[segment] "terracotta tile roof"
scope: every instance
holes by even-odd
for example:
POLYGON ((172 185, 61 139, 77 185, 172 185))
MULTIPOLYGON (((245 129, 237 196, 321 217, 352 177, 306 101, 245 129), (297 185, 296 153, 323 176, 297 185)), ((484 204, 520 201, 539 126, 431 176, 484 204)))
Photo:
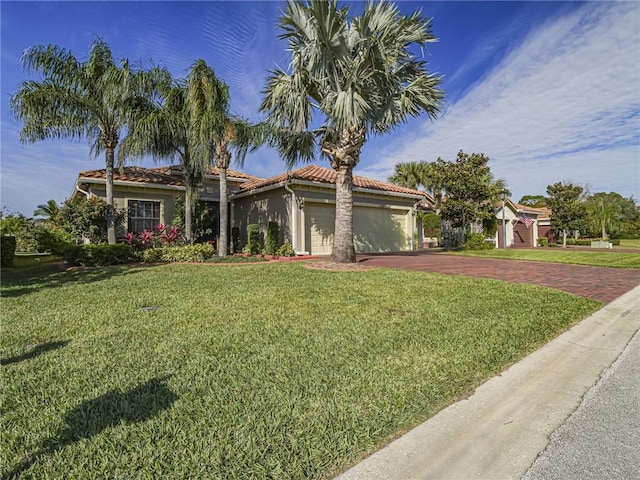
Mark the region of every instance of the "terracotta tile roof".
MULTIPOLYGON (((240 178, 238 179, 254 180, 261 179, 261 178, 238 171, 237 170, 227 169, 227 177, 240 178)), ((153 169, 156 170, 161 170, 167 173, 182 173, 182 168, 178 165, 170 165, 172 166, 160 167, 153 169)), ((219 175, 219 169, 216 167, 211 167, 209 172, 206 174, 210 175, 217 176, 219 175)))
MULTIPOLYGON (((120 181, 144 183, 169 185, 172 186, 184 186, 184 182, 181 174, 181 166, 166 166, 164 167, 147 168, 141 167, 124 167, 121 175, 119 168, 114 168, 114 181, 120 181)), ((95 170, 82 171, 78 174, 80 178, 105 179, 105 169, 95 170)), ((227 177, 244 179, 249 180, 260 180, 259 178, 245 173, 229 169, 227 169, 227 177)), ((219 171, 216 167, 212 167, 209 174, 215 176, 219 175, 219 171)))
MULTIPOLYGON (((170 185, 175 186, 185 186, 182 178, 170 174, 162 169, 152 169, 140 167, 124 167, 121 174, 118 168, 114 168, 114 181, 121 181, 170 185)), ((104 168, 96 170, 81 171, 78 178, 104 179, 106 175, 104 168)))
POLYGON ((537 208, 519 204, 512 202, 514 206, 517 210, 526 211, 526 212, 536 214, 540 216, 549 215, 550 215, 551 210, 547 208, 537 208))
MULTIPOLYGON (((288 172, 266 179, 259 179, 242 184, 240 188, 239 192, 246 192, 264 187, 278 184, 285 181, 289 178, 327 184, 335 184, 337 176, 335 170, 315 165, 309 165, 302 168, 288 172)), ((355 175, 353 177, 354 187, 358 188, 376 190, 392 193, 406 194, 420 196, 425 196, 422 192, 402 187, 389 183, 355 175)))

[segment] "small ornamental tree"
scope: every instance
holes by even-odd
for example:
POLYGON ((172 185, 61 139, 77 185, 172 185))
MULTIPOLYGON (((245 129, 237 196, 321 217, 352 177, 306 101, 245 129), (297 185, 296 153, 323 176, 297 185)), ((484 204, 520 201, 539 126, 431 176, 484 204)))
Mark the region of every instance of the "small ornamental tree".
POLYGON ((452 227, 466 230, 474 223, 480 223, 493 229, 495 228, 490 218, 495 217, 494 204, 500 198, 500 194, 505 188, 504 180, 494 180, 488 165, 489 158, 481 153, 467 154, 460 150, 455 161, 451 162, 445 161, 439 158, 433 165, 441 180, 446 199, 441 206, 441 213, 443 220, 448 221, 452 227))
MULTIPOLYGON (((64 202, 57 216, 58 220, 58 225, 76 238, 87 238, 92 243, 101 243, 107 241, 109 207, 105 201, 94 196, 88 199, 85 197, 75 197, 64 202)), ((120 225, 124 222, 125 210, 115 211, 115 221, 116 226, 120 225)))
POLYGON ((552 228, 558 232, 562 233, 563 241, 563 247, 566 247, 567 236, 569 232, 579 230, 584 227, 587 217, 587 210, 585 204, 581 202, 581 197, 584 189, 580 186, 565 182, 559 182, 547 187, 548 201, 547 205, 552 209, 551 220, 552 228))

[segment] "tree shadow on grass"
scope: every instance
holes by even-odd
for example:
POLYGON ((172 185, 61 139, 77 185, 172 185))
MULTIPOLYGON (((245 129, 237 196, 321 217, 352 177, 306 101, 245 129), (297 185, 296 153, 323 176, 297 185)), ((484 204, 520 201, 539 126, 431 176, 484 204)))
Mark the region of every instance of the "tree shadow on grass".
POLYGON ((36 451, 31 454, 10 471, 2 476, 3 480, 16 478, 27 470, 37 461, 80 440, 90 438, 101 433, 109 427, 114 427, 122 423, 129 425, 143 422, 151 419, 170 407, 179 397, 163 383, 172 375, 167 375, 160 378, 154 378, 128 391, 113 390, 92 400, 84 402, 73 409, 65 416, 64 426, 56 435, 43 441, 36 451))
POLYGON ((64 347, 70 342, 66 340, 61 341, 56 341, 44 343, 36 345, 31 348, 27 349, 23 354, 11 357, 5 358, 0 359, 0 365, 7 365, 20 362, 34 358, 40 355, 49 351, 59 349, 64 347))
MULTIPOLYGON (((140 273, 140 265, 130 266, 113 266, 69 269, 61 271, 61 267, 56 265, 49 265, 34 269, 27 269, 2 272, 2 297, 19 297, 43 289, 53 289, 63 287, 67 285, 84 284, 97 282, 118 276, 140 273)), ((154 268, 151 266, 144 266, 144 268, 154 268)))

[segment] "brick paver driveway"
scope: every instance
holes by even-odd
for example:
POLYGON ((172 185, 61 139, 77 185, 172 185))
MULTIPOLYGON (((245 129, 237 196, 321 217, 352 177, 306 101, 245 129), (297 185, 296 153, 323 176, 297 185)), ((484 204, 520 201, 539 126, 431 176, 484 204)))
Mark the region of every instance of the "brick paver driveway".
POLYGON ((608 303, 640 284, 640 269, 625 269, 513 260, 458 256, 437 252, 424 251, 389 255, 358 255, 358 261, 367 265, 448 274, 456 274, 468 276, 503 280, 513 282, 540 285, 557 289, 577 295, 608 303))

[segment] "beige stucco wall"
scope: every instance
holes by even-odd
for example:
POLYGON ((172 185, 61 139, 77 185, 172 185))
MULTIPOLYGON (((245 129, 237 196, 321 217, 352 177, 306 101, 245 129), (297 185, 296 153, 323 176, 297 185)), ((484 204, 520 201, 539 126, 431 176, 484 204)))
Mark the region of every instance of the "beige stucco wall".
MULTIPOLYGON (((131 200, 154 201, 160 202, 160 222, 169 225, 173 222, 175 202, 176 195, 181 195, 184 193, 178 190, 160 189, 149 187, 144 187, 124 186, 115 184, 114 187, 114 207, 117 209, 127 209, 128 201, 131 200)), ((104 185, 98 184, 91 184, 88 188, 89 192, 101 198, 106 200, 106 190, 104 185)), ((125 216, 124 226, 116 232, 116 237, 121 237, 125 236, 128 228, 127 219, 125 216)))
MULTIPOLYGON (((232 226, 240 228, 241 246, 247 243, 246 228, 249 223, 258 223, 265 234, 268 221, 279 221, 281 235, 280 242, 291 242, 297 253, 312 252, 310 236, 310 222, 319 220, 311 219, 308 212, 317 212, 317 207, 325 206, 335 210, 335 189, 301 184, 292 184, 288 187, 294 191, 297 201, 294 205, 291 193, 281 187, 233 200, 232 226)), ((354 218, 358 215, 357 209, 362 206, 362 210, 371 213, 371 209, 383 209, 392 212, 393 230, 403 230, 396 242, 400 249, 411 249, 411 237, 415 231, 413 211, 415 200, 410 198, 392 197, 387 195, 354 191, 354 218), (401 225, 395 226, 399 220, 401 225)), ((360 239, 356 238, 362 249, 374 248, 376 243, 372 237, 363 235, 360 239)), ((333 220, 324 226, 333 232, 333 220)), ((388 236, 395 232, 385 231, 380 236, 388 236)))
POLYGON ((232 200, 232 226, 240 229, 240 248, 247 244, 247 226, 250 224, 258 224, 263 235, 266 235, 268 223, 272 221, 278 222, 280 229, 280 244, 292 241, 290 230, 290 201, 286 191, 282 188, 280 188, 232 200))

